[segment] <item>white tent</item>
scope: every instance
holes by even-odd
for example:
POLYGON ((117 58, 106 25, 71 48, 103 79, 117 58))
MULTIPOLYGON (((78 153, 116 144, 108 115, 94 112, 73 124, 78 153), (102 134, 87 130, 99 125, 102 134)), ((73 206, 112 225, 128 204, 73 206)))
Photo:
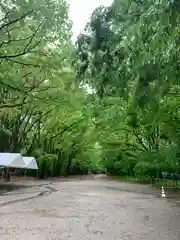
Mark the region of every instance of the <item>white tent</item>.
POLYGON ((24 168, 29 169, 36 169, 37 171, 38 167, 36 161, 34 157, 23 157, 23 159, 25 163, 26 167, 24 168))
POLYGON ((0 153, 0 166, 15 168, 25 168, 26 166, 22 156, 20 153, 0 153))

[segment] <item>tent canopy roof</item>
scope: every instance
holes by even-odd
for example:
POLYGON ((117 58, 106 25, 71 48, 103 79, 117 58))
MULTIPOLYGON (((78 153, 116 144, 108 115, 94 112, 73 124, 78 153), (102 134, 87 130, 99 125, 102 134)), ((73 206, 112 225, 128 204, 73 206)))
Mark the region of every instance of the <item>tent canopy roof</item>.
POLYGON ((25 168, 25 164, 23 160, 22 155, 19 153, 0 153, 0 165, 3 166, 15 168, 25 168))
POLYGON ((19 153, 0 153, 0 166, 8 167, 12 168, 16 168, 33 169, 38 169, 38 167, 36 161, 34 157, 21 157, 23 156, 19 153))
POLYGON ((23 157, 24 163, 25 161, 26 169, 38 169, 38 167, 36 161, 34 157, 23 157))

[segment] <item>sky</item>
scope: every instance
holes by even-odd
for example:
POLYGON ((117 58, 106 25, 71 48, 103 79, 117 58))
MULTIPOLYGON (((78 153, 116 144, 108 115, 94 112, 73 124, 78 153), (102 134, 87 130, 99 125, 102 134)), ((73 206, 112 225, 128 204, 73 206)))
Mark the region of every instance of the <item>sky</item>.
POLYGON ((73 22, 73 40, 75 40, 80 32, 83 31, 83 30, 91 15, 95 8, 101 5, 109 6, 114 1, 112 0, 67 0, 67 1, 70 5, 70 13, 69 11, 70 18, 73 22))

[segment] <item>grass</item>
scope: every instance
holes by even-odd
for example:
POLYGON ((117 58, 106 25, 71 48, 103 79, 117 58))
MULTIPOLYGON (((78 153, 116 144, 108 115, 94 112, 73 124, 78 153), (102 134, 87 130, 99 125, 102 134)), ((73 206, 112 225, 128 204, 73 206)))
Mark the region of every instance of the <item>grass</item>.
POLYGON ((128 181, 136 181, 136 178, 129 176, 112 176, 113 179, 121 180, 128 181))
POLYGON ((135 177, 129 176, 112 176, 113 179, 118 180, 130 182, 139 183, 145 184, 149 183, 149 180, 145 178, 146 179, 141 179, 141 180, 135 177))
POLYGON ((167 180, 163 179, 158 179, 157 181, 156 179, 155 186, 156 187, 160 187, 162 186, 166 188, 180 188, 180 180, 176 180, 168 179, 167 180))
MULTIPOLYGON (((154 186, 158 188, 162 186, 166 188, 173 188, 175 189, 180 188, 180 180, 176 180, 168 179, 167 180, 163 179, 155 179, 155 183, 154 186)), ((129 176, 112 176, 112 179, 124 181, 137 183, 144 184, 148 184, 148 183, 150 184, 151 182, 148 177, 143 179, 139 179, 135 177, 129 176)))

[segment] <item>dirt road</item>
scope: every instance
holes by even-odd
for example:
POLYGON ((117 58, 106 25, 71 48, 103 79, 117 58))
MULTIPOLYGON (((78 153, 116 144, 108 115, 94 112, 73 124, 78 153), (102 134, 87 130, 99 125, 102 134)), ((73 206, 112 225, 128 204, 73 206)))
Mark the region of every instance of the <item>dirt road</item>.
POLYGON ((133 190, 138 186, 113 181, 97 179, 87 180, 61 182, 34 182, 26 184, 26 187, 19 186, 19 188, 15 190, 7 192, 0 196, 0 239, 3 240, 84 240, 175 240, 180 240, 180 206, 177 200, 170 200, 160 198, 158 191, 154 190, 153 194, 148 194, 148 190, 142 189, 138 192, 133 190))

